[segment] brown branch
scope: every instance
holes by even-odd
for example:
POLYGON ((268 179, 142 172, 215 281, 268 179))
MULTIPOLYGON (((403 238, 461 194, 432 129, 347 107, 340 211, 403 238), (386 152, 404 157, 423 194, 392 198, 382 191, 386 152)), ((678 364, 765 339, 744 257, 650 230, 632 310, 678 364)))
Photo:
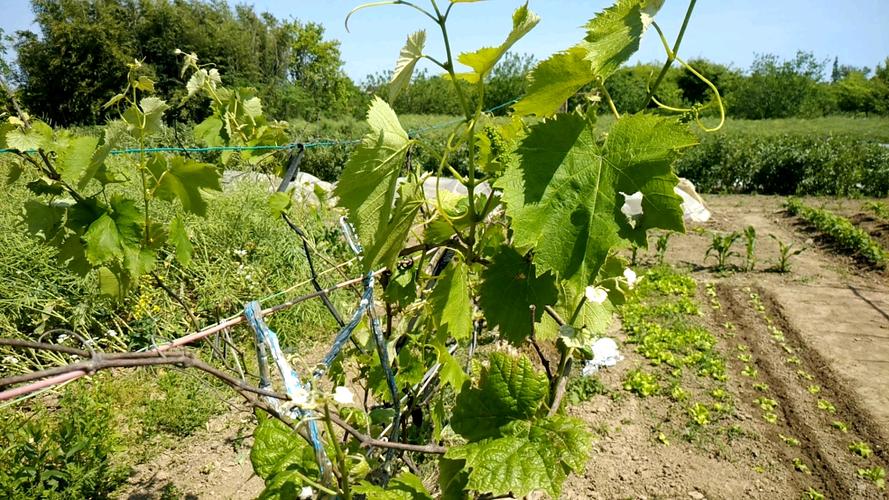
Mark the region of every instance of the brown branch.
POLYGON ((545 356, 535 337, 536 305, 533 304, 529 306, 531 325, 531 330, 529 340, 535 350, 551 384, 553 380, 553 377, 548 359, 545 356))
POLYGON ((546 305, 544 309, 547 313, 549 315, 554 319, 559 326, 564 326, 567 324, 555 310, 552 306, 546 305))
POLYGON ((57 344, 53 344, 41 342, 36 342, 24 340, 8 338, 0 338, 0 345, 11 346, 9 347, 40 350, 44 350, 63 353, 87 358, 92 355, 87 351, 57 344))
POLYGON ((335 413, 330 413, 329 416, 331 421, 349 434, 358 439, 362 447, 375 447, 422 453, 444 455, 448 448, 432 444, 428 445, 417 445, 406 443, 387 441, 375 439, 368 436, 353 428, 335 413))
POLYGON ((569 375, 573 364, 573 358, 570 357, 570 349, 566 351, 568 356, 564 363, 564 368, 556 381, 554 391, 554 395, 548 414, 550 417, 555 415, 559 409, 563 398, 565 394, 569 375))

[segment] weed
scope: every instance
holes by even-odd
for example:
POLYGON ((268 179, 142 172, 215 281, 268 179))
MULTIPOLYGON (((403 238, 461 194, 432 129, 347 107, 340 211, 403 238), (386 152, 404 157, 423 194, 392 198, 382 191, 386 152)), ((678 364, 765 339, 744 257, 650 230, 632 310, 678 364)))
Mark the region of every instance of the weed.
POLYGON ((656 438, 658 442, 666 446, 668 446, 670 443, 666 435, 662 432, 658 432, 656 438))
POLYGON ((223 409, 221 401, 208 392, 208 388, 202 380, 189 373, 170 370, 164 370, 156 380, 161 393, 161 398, 150 402, 143 418, 143 431, 153 434, 159 431, 171 434, 178 437, 185 437, 205 426, 210 417, 218 413, 223 409))
POLYGON ((889 206, 882 202, 868 202, 866 206, 875 216, 883 221, 889 221, 889 206))

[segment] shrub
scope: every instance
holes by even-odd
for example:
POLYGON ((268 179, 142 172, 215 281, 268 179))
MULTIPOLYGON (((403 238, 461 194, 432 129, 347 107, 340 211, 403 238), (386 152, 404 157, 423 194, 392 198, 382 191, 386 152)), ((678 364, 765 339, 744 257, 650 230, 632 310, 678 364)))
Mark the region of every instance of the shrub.
POLYGON ((805 136, 789 134, 774 136, 759 136, 735 133, 704 136, 701 146, 692 150, 677 162, 678 174, 693 180, 700 191, 711 192, 750 193, 792 195, 885 196, 889 191, 889 149, 876 143, 845 136, 805 136))

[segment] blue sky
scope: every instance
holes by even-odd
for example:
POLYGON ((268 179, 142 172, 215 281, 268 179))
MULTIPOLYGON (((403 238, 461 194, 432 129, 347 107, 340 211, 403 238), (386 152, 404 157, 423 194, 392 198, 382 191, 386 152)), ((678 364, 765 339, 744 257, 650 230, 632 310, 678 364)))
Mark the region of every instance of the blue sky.
MULTIPOLYGON (((789 58, 799 49, 812 51, 820 58, 839 57, 841 63, 872 67, 889 56, 889 0, 703 0, 699 0, 680 53, 686 58, 702 56, 721 63, 731 63, 740 68, 748 67, 755 53, 773 53, 789 58)), ((320 23, 326 27, 328 37, 340 39, 345 71, 354 79, 361 81, 367 74, 392 67, 406 36, 417 29, 426 28, 431 39, 426 51, 433 55, 441 52, 438 33, 426 18, 409 8, 390 6, 365 10, 355 15, 350 23, 351 33, 345 31, 343 21, 348 11, 361 2, 350 0, 254 0, 245 2, 254 6, 257 11, 267 11, 280 18, 296 18, 320 23)), ((515 46, 513 50, 534 54, 539 60, 582 39, 580 25, 611 2, 600 0, 530 0, 530 7, 543 18, 537 28, 515 46)), ((517 0, 491 0, 481 3, 457 5, 452 15, 451 39, 455 52, 473 50, 481 46, 499 44, 511 27, 511 13, 521 2, 517 0)), ((28 0, 0 0, 4 11, 0 25, 7 33, 21 29, 35 29, 28 0)), ((667 0, 656 20, 671 38, 678 30, 688 2, 681 0, 667 0)), ((636 61, 663 60, 663 48, 652 31, 644 40, 636 61)), ((427 0, 414 0, 425 5, 427 0)))

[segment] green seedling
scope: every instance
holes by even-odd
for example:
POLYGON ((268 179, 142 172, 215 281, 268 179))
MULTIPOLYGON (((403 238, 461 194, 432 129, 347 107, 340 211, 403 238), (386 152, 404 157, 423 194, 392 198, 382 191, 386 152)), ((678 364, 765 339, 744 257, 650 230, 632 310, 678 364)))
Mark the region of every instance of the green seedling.
POLYGON ((858 469, 857 473, 859 477, 873 482, 878 489, 882 491, 885 489, 885 483, 886 471, 881 467, 875 466, 867 469, 858 469))
POLYGON ((746 253, 745 266, 745 271, 750 272, 754 270, 756 261, 755 253, 756 247, 756 229, 752 226, 748 226, 744 231, 743 235, 745 240, 745 249, 746 253))
POLYGON ((745 366, 742 370, 742 375, 751 378, 757 378, 758 376, 758 370, 754 368, 750 365, 745 365, 745 366))
POLYGON ((757 383, 753 384, 754 391, 755 390, 762 392, 768 392, 770 388, 768 384, 762 383, 757 383))
POLYGON ((836 420, 831 423, 831 427, 840 431, 843 433, 848 433, 848 426, 844 422, 837 420, 836 420))
POLYGON ((803 491, 802 498, 805 500, 825 500, 825 495, 810 487, 804 493, 803 491))
POLYGON ((655 244, 656 252, 656 257, 658 265, 663 265, 665 260, 665 255, 668 248, 669 240, 672 235, 670 232, 666 232, 658 237, 655 244))
POLYGON ((765 411, 771 411, 775 409, 778 405, 777 401, 773 399, 764 397, 760 397, 756 399, 755 398, 754 403, 760 406, 761 409, 765 411))
POLYGON ((775 263, 774 270, 780 273, 787 273, 791 271, 790 258, 798 255, 802 253, 807 249, 805 247, 794 249, 794 242, 786 243, 773 234, 768 235, 776 241, 779 246, 779 255, 778 259, 775 263))
POLYGON ((701 426, 707 425, 711 422, 710 417, 710 412, 706 405, 700 403, 696 403, 688 409, 689 416, 693 419, 693 421, 701 426))
POLYGON ((737 232, 733 232, 728 234, 711 233, 711 243, 705 254, 705 262, 712 255, 716 260, 716 271, 725 271, 728 267, 728 261, 732 256, 736 256, 739 254, 732 250, 732 246, 742 235, 737 232))
POLYGON ((828 401, 823 399, 818 399, 817 405, 819 409, 825 411, 830 414, 836 414, 836 407, 832 403, 828 401))
POLYGON ((786 444, 790 446, 797 447, 801 446, 800 445, 800 441, 797 439, 790 436, 786 436, 784 435, 779 433, 779 438, 786 444))
POLYGON ((820 393, 822 388, 818 385, 814 384, 807 387, 808 392, 809 392, 814 395, 816 395, 820 393))
POLYGON ((771 424, 775 424, 777 422, 778 416, 773 412, 765 412, 763 415, 763 419, 769 423, 771 424))
POLYGON ((873 454, 872 450, 868 444, 860 441, 851 443, 848 447, 850 452, 863 458, 868 458, 873 454))
POLYGON ((809 467, 799 458, 794 458, 793 463, 794 469, 805 474, 811 474, 809 467))

